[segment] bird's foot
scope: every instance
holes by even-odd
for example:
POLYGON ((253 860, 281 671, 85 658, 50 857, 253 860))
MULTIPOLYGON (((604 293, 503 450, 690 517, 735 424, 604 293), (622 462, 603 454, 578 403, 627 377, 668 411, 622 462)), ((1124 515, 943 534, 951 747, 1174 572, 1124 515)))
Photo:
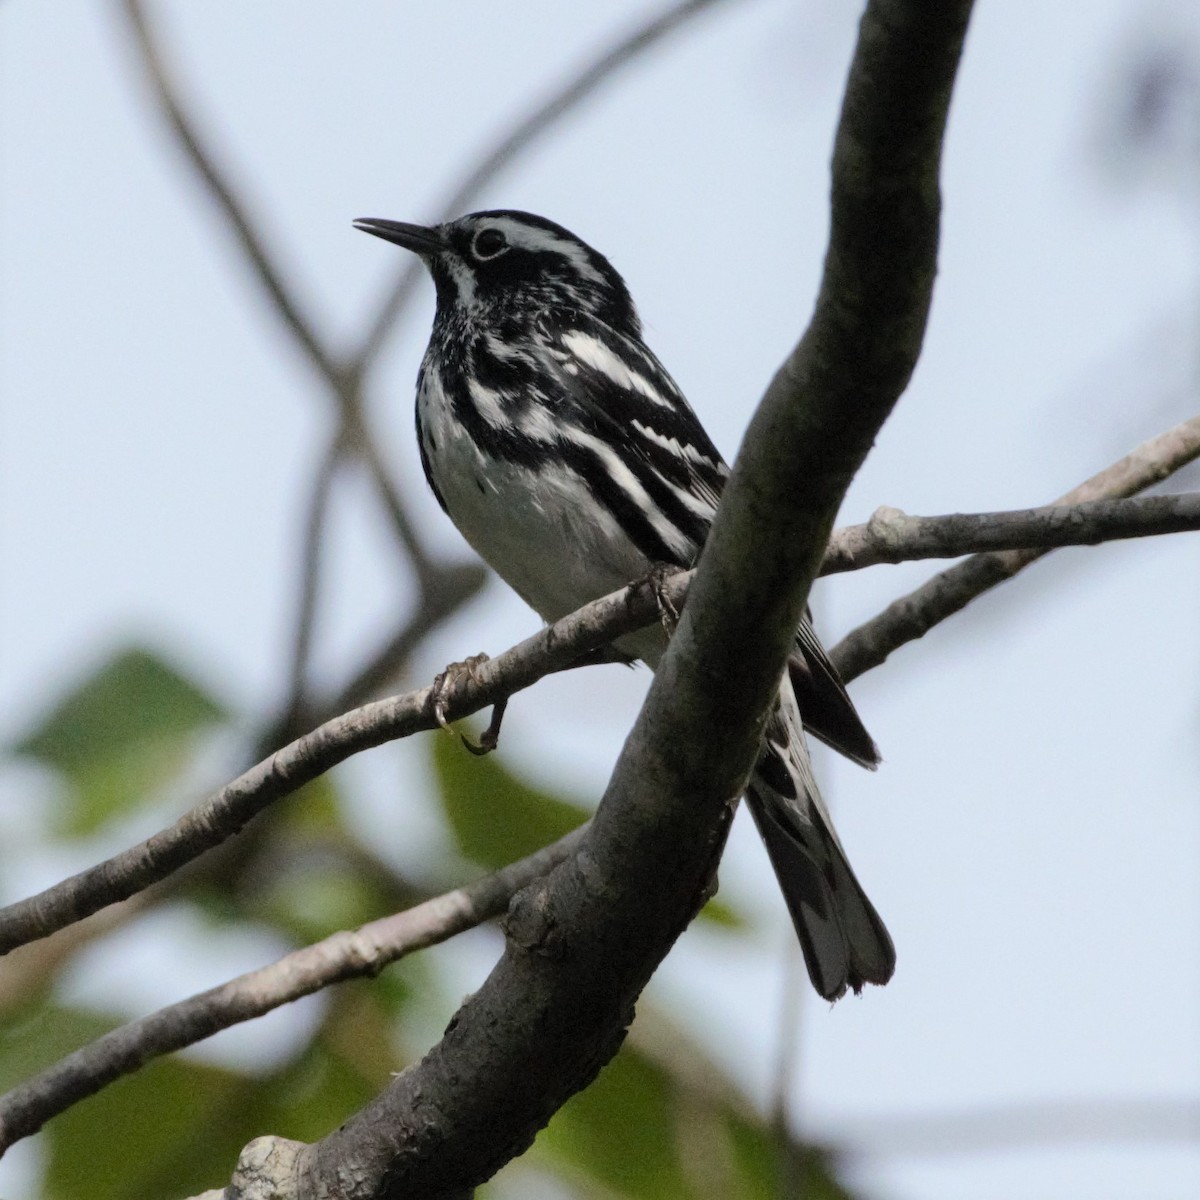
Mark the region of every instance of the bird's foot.
POLYGON ((679 568, 664 564, 655 564, 639 582, 650 588, 654 596, 662 626, 668 637, 672 636, 680 618, 680 614, 668 593, 666 585, 679 568))
POLYGON ((465 679, 478 684, 478 668, 490 659, 486 653, 471 656, 460 662, 451 663, 440 673, 434 679, 431 690, 431 703, 434 717, 439 727, 448 732, 453 732, 446 715, 446 710, 459 683, 465 679))

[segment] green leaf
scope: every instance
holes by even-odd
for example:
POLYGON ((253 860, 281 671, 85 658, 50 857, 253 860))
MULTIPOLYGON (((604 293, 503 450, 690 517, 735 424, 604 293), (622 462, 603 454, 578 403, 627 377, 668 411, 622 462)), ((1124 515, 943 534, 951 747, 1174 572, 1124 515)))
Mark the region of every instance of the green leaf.
MULTIPOLYGON (((403 1066, 394 1048, 394 1012, 367 983, 347 985, 330 994, 330 1010, 312 1042, 290 1062, 263 1076, 250 1076, 177 1056, 159 1059, 66 1110, 47 1124, 44 1200, 158 1200, 162 1197, 192 1195, 227 1182, 243 1145, 263 1132, 315 1141, 332 1130, 386 1086, 394 1072, 403 1066)), ((49 1009, 0 1038, 0 1068, 6 1076, 25 1077, 116 1023, 97 1014, 49 1009)))
POLYGON ((538 1148, 576 1168, 620 1196, 650 1200, 691 1200, 687 1180, 681 1165, 673 1129, 674 1086, 661 1069, 627 1044, 589 1087, 574 1097, 556 1114, 538 1140, 538 1148))
POLYGON ((272 925, 286 932, 302 944, 319 940, 339 930, 352 929, 381 914, 380 894, 371 881, 357 877, 342 864, 326 864, 318 861, 310 865, 298 866, 289 865, 276 877, 266 882, 264 893, 258 903, 258 910, 272 925))
POLYGON ((719 927, 733 931, 741 931, 749 928, 750 923, 742 913, 718 896, 711 899, 705 904, 698 915, 699 919, 709 922, 719 927))
POLYGON ((227 712, 215 699, 157 655, 134 646, 121 651, 66 695, 34 730, 13 747, 15 753, 34 759, 58 773, 69 786, 70 804, 65 816, 63 832, 77 836, 91 833, 112 818, 137 808, 179 773, 189 761, 199 733, 227 719, 227 712))
POLYGON ((495 869, 526 856, 570 832, 590 816, 586 807, 543 791, 521 780, 501 764, 496 754, 480 757, 469 754, 458 740, 438 733, 428 739, 432 747, 433 762, 442 804, 461 852, 479 864, 495 869))
POLYGON ((853 1200, 836 1176, 836 1161, 823 1147, 782 1143, 770 1119, 756 1109, 692 1039, 652 1005, 643 1004, 629 1040, 590 1086, 562 1107, 539 1138, 526 1166, 548 1167, 577 1190, 638 1200, 774 1200, 781 1195, 803 1195, 811 1200, 853 1200), (782 1185, 785 1180, 803 1180, 803 1189, 782 1185))
MULTIPOLYGON (((495 752, 483 757, 472 755, 455 739, 441 734, 431 737, 433 764, 443 807, 461 853, 484 866, 495 870, 533 853, 571 831, 591 815, 582 803, 549 794, 522 780, 503 765, 495 752)), ((748 929, 750 922, 724 899, 713 898, 702 908, 698 919, 732 930, 748 929)))
POLYGON ((91 1011, 44 1005, 40 1001, 37 1008, 0 1026, 0 1092, 6 1091, 49 1066, 82 1045, 102 1035, 122 1023, 120 1019, 91 1011))
POLYGON ((180 1058, 159 1059, 138 1073, 120 1080, 57 1116, 47 1127, 48 1155, 45 1185, 45 1200, 149 1200, 160 1196, 189 1195, 227 1180, 242 1144, 246 1118, 253 1120, 250 1094, 254 1085, 232 1072, 180 1058))

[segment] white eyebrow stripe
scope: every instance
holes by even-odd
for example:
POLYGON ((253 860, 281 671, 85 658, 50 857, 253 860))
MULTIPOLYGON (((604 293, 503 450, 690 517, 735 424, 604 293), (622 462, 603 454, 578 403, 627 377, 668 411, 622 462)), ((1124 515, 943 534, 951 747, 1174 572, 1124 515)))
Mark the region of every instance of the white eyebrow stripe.
POLYGON ((497 217, 489 220, 483 228, 494 228, 502 232, 511 245, 518 246, 535 253, 557 253, 568 259, 579 275, 601 285, 606 283, 604 276, 592 264, 586 250, 575 239, 566 239, 550 230, 528 224, 506 217, 497 217))
POLYGON ((599 338, 578 330, 570 330, 562 335, 562 344, 578 359, 613 381, 619 387, 636 392, 661 407, 672 408, 671 399, 665 396, 646 378, 634 371, 599 338))

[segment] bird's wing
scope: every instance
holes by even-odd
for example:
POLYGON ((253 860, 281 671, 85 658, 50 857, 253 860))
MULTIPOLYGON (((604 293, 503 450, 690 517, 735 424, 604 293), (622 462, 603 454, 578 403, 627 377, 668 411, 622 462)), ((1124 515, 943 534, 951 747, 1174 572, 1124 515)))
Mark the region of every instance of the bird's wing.
POLYGON ((881 762, 879 751, 857 712, 841 678, 816 634, 811 622, 811 611, 807 609, 797 632, 796 649, 789 658, 788 669, 805 729, 835 750, 861 765, 873 769, 881 762))
MULTIPOLYGON (((654 505, 656 520, 679 537, 665 537, 672 550, 665 558, 661 549, 650 557, 683 566, 692 565, 706 539, 729 469, 678 387, 652 353, 641 344, 597 321, 581 322, 559 332, 555 360, 564 403, 564 430, 583 429, 587 435, 631 451, 623 459, 632 476, 628 487, 630 516, 640 518, 647 503, 654 505)), ((806 611, 788 666, 805 729, 847 757, 872 769, 881 758, 812 625, 810 613, 806 611)))
POLYGON ((664 561, 690 567, 705 540, 729 470, 682 393, 658 360, 641 344, 596 321, 582 319, 559 331, 554 343, 553 364, 561 394, 563 437, 596 440, 619 451, 622 467, 630 473, 629 486, 639 508, 652 504, 658 517, 666 519, 678 536, 668 539, 671 551, 664 561))

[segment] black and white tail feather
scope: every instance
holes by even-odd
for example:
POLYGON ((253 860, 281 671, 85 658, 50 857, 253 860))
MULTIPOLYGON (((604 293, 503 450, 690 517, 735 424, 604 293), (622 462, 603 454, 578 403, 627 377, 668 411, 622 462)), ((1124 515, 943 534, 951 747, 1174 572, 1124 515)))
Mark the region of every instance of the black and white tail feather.
MULTIPOLYGON (((548 622, 661 566, 691 566, 703 546, 729 470, 675 383, 642 341, 641 324, 625 284, 605 258, 563 228, 539 216, 507 210, 477 213, 431 228, 384 220, 359 220, 355 226, 418 253, 432 272, 438 308, 417 387, 417 433, 423 468, 438 501, 476 551, 548 622)), ((783 891, 816 991, 830 1000, 890 978, 896 961, 891 938, 851 871, 813 776, 804 730, 866 767, 876 766, 880 756, 805 615, 748 791, 748 803, 783 891)), ((619 640, 618 649, 655 667, 667 641, 657 626, 619 640)))

